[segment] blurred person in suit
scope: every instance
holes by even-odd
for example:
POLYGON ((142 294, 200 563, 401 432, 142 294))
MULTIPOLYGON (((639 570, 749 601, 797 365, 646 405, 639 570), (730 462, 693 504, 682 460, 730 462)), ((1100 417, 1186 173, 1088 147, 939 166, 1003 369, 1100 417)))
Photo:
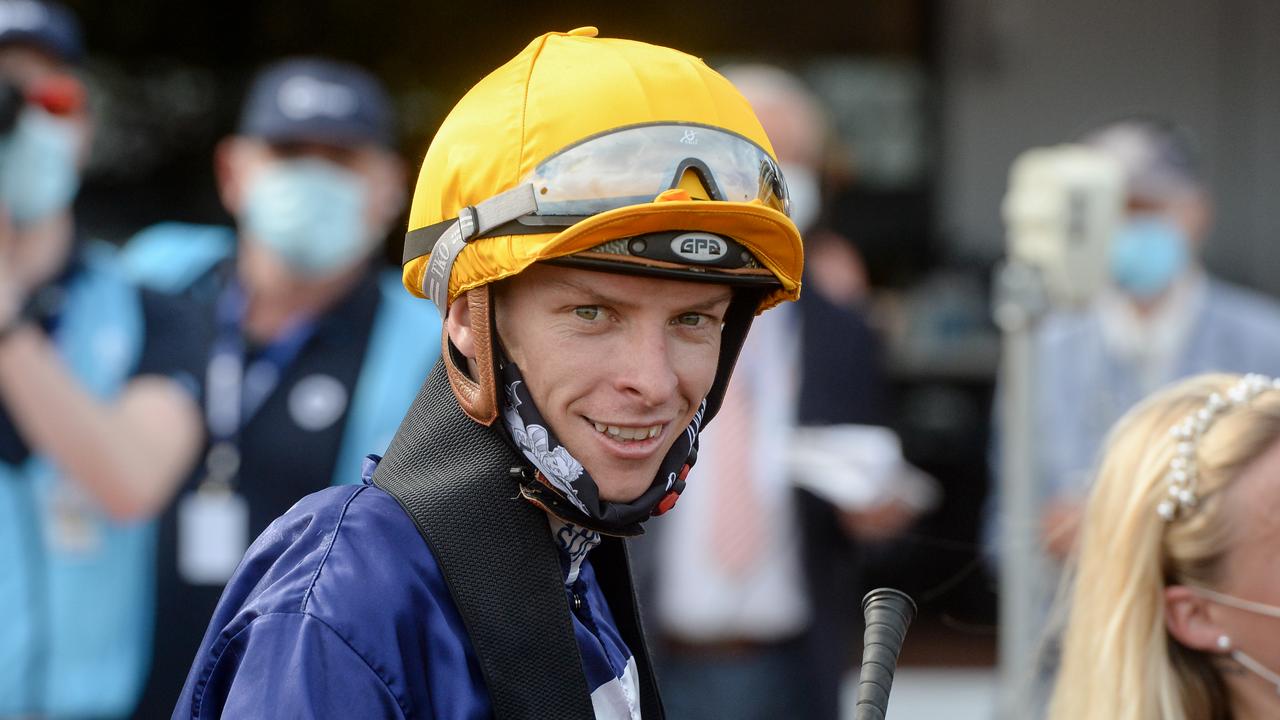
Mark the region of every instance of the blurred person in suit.
POLYGON ((72 211, 94 132, 79 63, 85 53, 77 18, 63 5, 26 0, 0 1, 0 89, 3 129, 0 139, 0 567, 0 614, 6 621, 0 636, 0 717, 128 717, 145 680, 151 633, 153 516, 160 511, 196 458, 201 433, 188 307, 136 289, 128 280, 114 247, 89 238, 72 211))
MULTIPOLYGON (((811 283, 796 304, 757 318, 740 356, 717 423, 704 431, 680 511, 655 523, 640 544, 648 629, 658 637, 658 669, 670 716, 676 720, 711 718, 835 718, 861 591, 856 576, 858 542, 886 539, 902 531, 933 499, 933 486, 904 463, 897 436, 886 427, 886 388, 876 335, 861 316, 827 298, 824 287, 841 295, 845 273, 836 273, 834 284, 811 283)), ((748 99, 775 145, 792 200, 792 215, 806 242, 807 269, 816 263, 809 239, 821 216, 821 176, 829 131, 823 107, 799 79, 775 67, 751 65, 725 68, 724 73, 748 99)), ((846 243, 842 238, 826 238, 823 243, 846 243)))

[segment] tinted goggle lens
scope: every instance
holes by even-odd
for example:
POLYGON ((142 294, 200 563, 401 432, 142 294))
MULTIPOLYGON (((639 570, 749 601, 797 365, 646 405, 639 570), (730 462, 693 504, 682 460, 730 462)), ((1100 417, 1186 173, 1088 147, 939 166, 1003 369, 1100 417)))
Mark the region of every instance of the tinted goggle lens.
POLYGON ((745 137, 719 128, 693 124, 653 124, 632 126, 603 133, 566 148, 541 163, 527 179, 533 186, 539 215, 592 215, 621 207, 651 202, 659 193, 677 187, 686 174, 693 173, 714 200, 737 202, 755 201, 789 215, 789 202, 784 179, 776 162, 764 149, 745 137))

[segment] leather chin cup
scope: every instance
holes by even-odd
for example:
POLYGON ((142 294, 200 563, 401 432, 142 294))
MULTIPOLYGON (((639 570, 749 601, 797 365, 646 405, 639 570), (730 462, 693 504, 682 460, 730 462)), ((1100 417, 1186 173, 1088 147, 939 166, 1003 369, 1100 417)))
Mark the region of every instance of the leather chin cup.
POLYGON ((442 354, 451 388, 464 412, 475 421, 485 426, 491 426, 498 417, 497 388, 494 346, 492 296, 488 284, 480 287, 467 291, 471 328, 474 338, 476 378, 472 378, 465 357, 451 344, 447 330, 442 335, 442 354))

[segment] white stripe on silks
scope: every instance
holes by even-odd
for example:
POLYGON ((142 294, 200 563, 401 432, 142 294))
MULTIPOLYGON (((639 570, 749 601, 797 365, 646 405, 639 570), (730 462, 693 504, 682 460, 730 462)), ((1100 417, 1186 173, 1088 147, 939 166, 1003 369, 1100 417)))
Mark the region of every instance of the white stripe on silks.
POLYGON ((622 677, 613 679, 596 688, 590 695, 596 720, 641 720, 637 678, 638 672, 634 656, 628 658, 622 677))

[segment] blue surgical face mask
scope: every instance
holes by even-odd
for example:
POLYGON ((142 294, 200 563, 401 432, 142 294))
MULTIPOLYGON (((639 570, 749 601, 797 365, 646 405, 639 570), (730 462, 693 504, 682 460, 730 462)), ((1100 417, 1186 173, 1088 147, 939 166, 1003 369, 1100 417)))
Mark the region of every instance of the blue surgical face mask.
POLYGON ((79 134, 76 125, 70 121, 53 116, 42 110, 28 107, 21 112, 12 133, 0 140, 0 202, 7 210, 14 223, 21 226, 46 218, 69 207, 78 189, 79 175, 76 162, 79 148, 79 134))
POLYGON ((1180 227, 1166 218, 1155 214, 1130 218, 1116 235, 1110 248, 1110 267, 1113 280, 1118 287, 1131 296, 1141 300, 1151 299, 1162 293, 1181 275, 1190 263, 1189 242, 1180 227))
POLYGON ((278 161, 258 173, 247 186, 243 220, 246 230, 259 242, 281 258, 291 269, 303 275, 321 277, 335 274, 362 259, 370 245, 370 233, 365 223, 366 187, 360 176, 331 162, 315 158, 301 158, 278 161))

